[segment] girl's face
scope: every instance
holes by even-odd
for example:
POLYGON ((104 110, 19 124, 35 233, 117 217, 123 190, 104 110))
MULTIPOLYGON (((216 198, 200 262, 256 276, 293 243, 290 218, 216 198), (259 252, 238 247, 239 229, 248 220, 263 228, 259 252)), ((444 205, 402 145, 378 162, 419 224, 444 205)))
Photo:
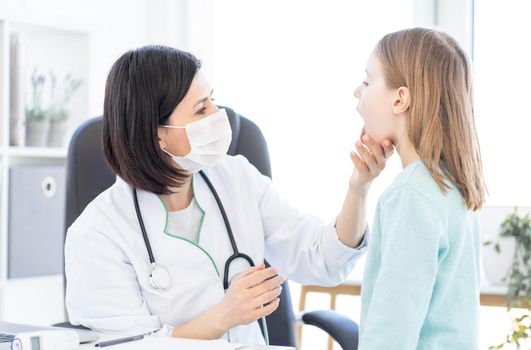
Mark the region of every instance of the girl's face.
POLYGON ((368 61, 366 71, 366 78, 359 87, 355 90, 354 95, 359 101, 357 106, 357 110, 364 121, 364 132, 366 133, 377 142, 381 144, 385 139, 389 139, 396 145, 398 126, 398 118, 393 107, 396 102, 397 93, 395 89, 389 88, 385 82, 383 70, 380 62, 375 53, 373 52, 368 61))
MULTIPOLYGON (((194 78, 186 95, 173 111, 169 118, 168 125, 177 126, 184 126, 209 116, 219 110, 213 102, 212 95, 212 90, 203 74, 200 70, 194 78)), ((191 147, 185 129, 165 128, 159 126, 159 143, 162 149, 164 149, 176 156, 184 156, 191 152, 191 147)))

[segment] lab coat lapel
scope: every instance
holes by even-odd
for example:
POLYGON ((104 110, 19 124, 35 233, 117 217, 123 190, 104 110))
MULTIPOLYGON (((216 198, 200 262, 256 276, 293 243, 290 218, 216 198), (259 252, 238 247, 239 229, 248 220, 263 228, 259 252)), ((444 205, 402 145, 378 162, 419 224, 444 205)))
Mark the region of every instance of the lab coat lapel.
POLYGON ((144 191, 137 190, 139 205, 148 236, 153 241, 153 234, 162 234, 165 228, 167 216, 166 211, 163 204, 158 196, 152 193, 144 191))
POLYGON ((173 281, 183 281, 183 272, 189 273, 194 268, 198 274, 203 272, 204 276, 213 275, 217 278, 219 269, 216 263, 215 270, 211 264, 216 262, 208 250, 189 241, 165 232, 167 221, 167 211, 162 201, 159 196, 148 192, 138 191, 138 198, 141 211, 149 240, 151 244, 156 263, 161 266, 163 266, 170 272, 173 281))
MULTIPOLYGON (((195 174, 193 183, 194 189, 194 195, 197 202, 200 207, 204 212, 203 221, 199 237, 199 245, 209 253, 214 261, 222 278, 224 267, 226 261, 232 253, 227 231, 219 208, 213 195, 207 184, 200 174, 195 174)), ((210 176, 209 178, 215 187, 220 187, 212 179, 210 176)), ((221 198, 222 203, 225 199, 221 198)))

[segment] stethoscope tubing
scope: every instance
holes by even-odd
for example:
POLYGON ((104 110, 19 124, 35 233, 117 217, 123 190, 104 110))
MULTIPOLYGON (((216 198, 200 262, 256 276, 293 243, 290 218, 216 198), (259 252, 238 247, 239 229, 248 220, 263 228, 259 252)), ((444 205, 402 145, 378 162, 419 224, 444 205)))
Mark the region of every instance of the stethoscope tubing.
MULTIPOLYGON (((219 196, 215 188, 205 173, 201 170, 199 173, 206 183, 214 197, 223 219, 227 232, 233 252, 233 253, 226 261, 224 270, 223 283, 224 290, 227 291, 229 287, 229 274, 230 264, 237 259, 243 259, 247 261, 252 268, 255 264, 251 257, 243 253, 240 253, 237 246, 232 229, 223 205, 219 196)), ((148 252, 149 259, 153 269, 157 266, 155 260, 147 232, 139 206, 136 188, 133 187, 133 195, 135 210, 142 234, 145 245, 148 252)), ((269 338, 266 320, 263 316, 260 320, 262 324, 262 330, 267 345, 269 345, 269 338)), ((154 288, 160 288, 157 284, 152 281, 151 283, 154 288)))

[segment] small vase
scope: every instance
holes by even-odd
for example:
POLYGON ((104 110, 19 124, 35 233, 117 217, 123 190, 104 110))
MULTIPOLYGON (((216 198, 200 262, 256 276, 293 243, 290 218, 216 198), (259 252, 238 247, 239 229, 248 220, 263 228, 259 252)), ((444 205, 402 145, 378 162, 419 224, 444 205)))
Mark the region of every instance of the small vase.
POLYGON ((45 147, 47 142, 50 124, 49 120, 42 120, 38 121, 26 121, 26 145, 33 147, 45 147))
POLYGON ((62 147, 64 143, 64 139, 66 130, 66 124, 67 124, 65 120, 61 120, 63 121, 51 121, 49 130, 48 141, 48 147, 62 147))

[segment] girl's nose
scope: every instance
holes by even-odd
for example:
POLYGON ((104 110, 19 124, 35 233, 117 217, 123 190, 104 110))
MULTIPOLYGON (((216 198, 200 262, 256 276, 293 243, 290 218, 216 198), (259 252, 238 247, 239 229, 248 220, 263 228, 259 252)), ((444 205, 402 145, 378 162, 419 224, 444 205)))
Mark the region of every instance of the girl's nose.
POLYGON ((354 95, 358 100, 360 97, 360 88, 359 86, 355 89, 354 94, 354 95))

